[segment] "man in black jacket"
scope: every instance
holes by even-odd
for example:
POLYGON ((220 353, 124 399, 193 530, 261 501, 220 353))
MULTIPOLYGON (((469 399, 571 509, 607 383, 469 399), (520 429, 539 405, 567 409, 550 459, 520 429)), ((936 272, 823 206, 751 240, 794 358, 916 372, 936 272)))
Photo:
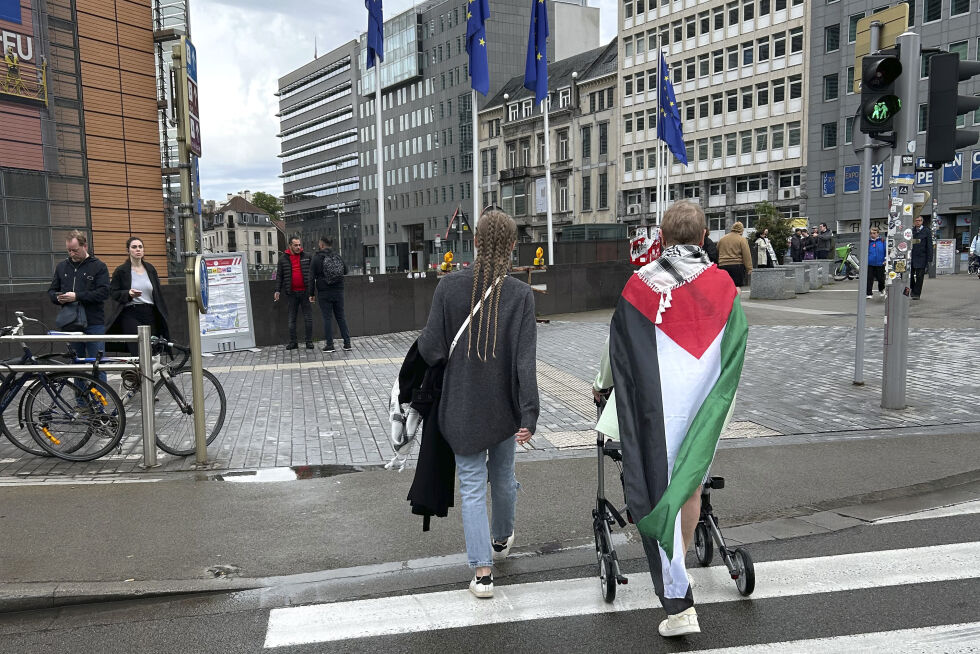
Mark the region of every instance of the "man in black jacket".
POLYGON ((930 228, 924 225, 922 216, 916 216, 913 221, 911 259, 911 273, 910 277, 911 293, 911 299, 916 300, 920 299, 924 278, 931 260, 932 252, 932 236, 930 228))
MULTIPOLYGON (((109 276, 106 264, 88 253, 87 236, 82 231, 74 230, 67 235, 66 246, 68 257, 57 265, 48 292, 49 298, 54 304, 62 306, 77 302, 84 309, 87 325, 80 330, 85 334, 100 335, 105 333, 105 323, 104 302, 109 296, 109 276)), ((105 342, 90 341, 71 344, 77 356, 83 358, 95 358, 99 352, 105 352, 105 342)))
POLYGON ((279 258, 277 271, 276 290, 274 296, 276 302, 280 300, 281 292, 285 292, 288 299, 288 319, 289 341, 285 349, 293 350, 298 348, 296 319, 299 308, 303 311, 306 340, 306 349, 314 349, 313 338, 312 304, 315 300, 312 273, 311 257, 302 248, 301 240, 297 235, 290 238, 289 246, 279 258))
POLYGON ((319 249, 313 258, 312 271, 316 294, 319 298, 319 305, 324 323, 325 335, 325 345, 322 350, 329 353, 334 352, 332 316, 335 316, 343 341, 343 350, 350 351, 352 347, 344 310, 344 276, 348 273, 347 268, 341 257, 332 250, 332 239, 325 236, 319 239, 319 249))
POLYGON ((830 252, 832 248, 832 243, 833 235, 826 223, 820 223, 818 232, 816 238, 817 238, 816 251, 815 255, 817 259, 830 259, 830 252))

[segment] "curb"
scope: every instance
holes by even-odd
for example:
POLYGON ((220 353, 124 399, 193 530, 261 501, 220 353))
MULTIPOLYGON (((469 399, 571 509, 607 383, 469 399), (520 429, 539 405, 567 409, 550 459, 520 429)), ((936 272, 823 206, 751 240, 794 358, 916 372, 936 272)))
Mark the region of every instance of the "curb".
MULTIPOLYGON (((223 577, 211 579, 140 582, 89 582, 63 583, 51 582, 0 584, 0 614, 139 599, 262 590, 369 579, 407 572, 428 572, 455 569, 466 564, 464 554, 453 554, 408 561, 392 562, 279 576, 245 578, 223 577)), ((917 513, 931 509, 980 500, 980 470, 924 483, 840 499, 832 502, 798 508, 751 522, 733 523, 725 528, 726 539, 732 546, 834 532, 857 526, 872 524, 881 519, 917 513)), ((563 542, 531 545, 515 549, 514 563, 528 572, 536 571, 532 561, 559 554, 573 555, 576 550, 591 550, 592 539, 576 539, 563 542)), ((636 545, 633 532, 618 534, 623 540, 622 545, 636 545)))

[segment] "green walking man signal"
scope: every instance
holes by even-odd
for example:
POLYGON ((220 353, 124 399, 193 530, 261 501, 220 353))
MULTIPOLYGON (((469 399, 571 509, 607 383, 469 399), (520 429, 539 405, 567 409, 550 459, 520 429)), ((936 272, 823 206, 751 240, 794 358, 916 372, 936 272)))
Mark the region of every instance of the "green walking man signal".
MULTIPOLYGON (((861 107, 859 113, 861 132, 879 138, 893 132, 895 128, 894 123, 895 116, 901 111, 902 103, 896 92, 896 84, 902 72, 898 49, 894 48, 863 56, 862 63, 861 107)), ((882 140, 889 140, 887 136, 882 140)))

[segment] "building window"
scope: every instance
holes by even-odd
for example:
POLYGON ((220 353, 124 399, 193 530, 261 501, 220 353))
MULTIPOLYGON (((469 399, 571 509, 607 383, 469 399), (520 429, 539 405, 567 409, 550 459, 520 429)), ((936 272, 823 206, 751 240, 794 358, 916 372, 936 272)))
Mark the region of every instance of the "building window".
MULTIPOLYGON (((591 210, 591 173, 583 173, 582 180, 582 210, 587 211, 591 210)), ((630 161, 631 157, 629 157, 630 161)))
POLYGON ((726 110, 730 113, 737 112, 738 108, 738 93, 736 89, 731 89, 726 92, 726 110))
POLYGON ((608 175, 605 171, 598 175, 598 209, 608 209, 608 175))
POLYGON ((737 153, 737 136, 735 133, 725 134, 725 152, 726 156, 735 156, 737 153))
POLYGON ((698 161, 706 161, 708 158, 708 138, 697 139, 698 161))
POLYGON ((598 153, 600 157, 608 154, 608 123, 600 123, 598 127, 599 129, 599 148, 598 153))
POLYGON ((832 148, 836 148, 838 144, 838 126, 836 121, 834 122, 822 124, 822 147, 825 149, 832 148))
POLYGON ((713 159, 717 159, 722 157, 722 136, 711 136, 711 155, 713 159))
POLYGON ((262 252, 260 251, 256 251, 255 254, 255 264, 257 265, 261 265, 262 263, 262 252))
POLYGON ((851 144, 853 141, 853 132, 854 116, 845 117, 845 125, 844 144, 851 144))
POLYGON ((918 107, 918 127, 917 131, 920 133, 924 133, 927 129, 928 119, 928 109, 926 104, 919 104, 918 107))
POLYGON ((970 0, 951 0, 951 16, 954 16, 968 13, 970 9, 970 0))
POLYGON ((568 178, 557 180, 557 211, 564 212, 568 211, 568 178))
POLYGON ((845 94, 853 94, 855 69, 853 66, 847 67, 846 76, 846 81, 845 94))
POLYGON ((747 154, 751 154, 752 150, 752 134, 751 130, 739 132, 740 148, 740 153, 744 155, 747 154))
POLYGON ((788 147, 798 147, 801 143, 801 122, 792 122, 787 124, 788 140, 788 147))
POLYGON ((837 100, 839 96, 839 75, 835 72, 834 74, 823 76, 823 101, 830 101, 837 100))
POLYGON ((261 233, 259 232, 254 232, 253 235, 253 244, 259 246, 263 245, 262 244, 261 239, 261 233))
POLYGON ((567 107, 570 103, 570 89, 563 89, 559 91, 559 108, 563 108, 567 107))
MULTIPOLYGON (((508 120, 513 121, 519 119, 519 106, 515 103, 508 106, 508 120)), ((441 102, 440 107, 441 109, 441 102)))
POLYGON ((768 149, 768 129, 764 127, 755 130, 756 142, 756 152, 766 152, 768 149))
POLYGON ((632 152, 628 152, 624 154, 623 160, 624 172, 628 173, 632 172, 633 166, 633 157, 632 152))
POLYGON ((802 97, 802 75, 794 75, 789 78, 790 99, 798 99, 802 97))
POLYGON ((801 53, 803 50, 803 30, 801 26, 790 30, 790 50, 791 54, 801 53))
POLYGON ((531 166, 530 155, 530 139, 522 139, 520 142, 521 156, 520 161, 523 166, 531 166))
POLYGON ((564 161, 569 159, 569 144, 568 129, 558 130, 558 161, 564 161))
POLYGON ((942 16, 942 0, 925 0, 923 8, 923 22, 925 23, 940 20, 942 16))
POLYGON ((515 142, 507 143, 507 160, 508 168, 512 169, 517 167, 517 146, 515 142))
POLYGON ((832 25, 825 28, 825 54, 839 50, 840 46, 840 24, 832 25))
POLYGON ((770 128, 771 138, 771 149, 775 151, 782 150, 784 146, 784 125, 777 125, 770 128))
POLYGON ((854 14, 849 17, 848 26, 848 43, 854 43, 856 39, 857 27, 859 21, 866 15, 863 13, 854 14))
POLYGON ((773 81, 772 84, 772 102, 776 103, 785 102, 785 80, 781 78, 773 81))
POLYGON ((591 159, 591 147, 592 143, 591 138, 591 126, 585 126, 581 128, 582 151, 582 157, 585 161, 591 159))

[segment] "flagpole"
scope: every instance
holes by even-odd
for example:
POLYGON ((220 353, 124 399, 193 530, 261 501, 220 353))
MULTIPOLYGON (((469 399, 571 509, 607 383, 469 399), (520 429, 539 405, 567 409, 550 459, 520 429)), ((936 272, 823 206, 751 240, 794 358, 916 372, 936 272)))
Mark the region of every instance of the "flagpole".
MULTIPOLYGON (((670 161, 671 153, 666 143, 661 141, 663 157, 663 199, 661 219, 664 212, 666 212, 669 195, 670 161)), ((658 77, 658 84, 661 83, 667 74, 665 58, 663 54, 662 47, 658 38, 658 70, 663 63, 663 69, 658 77)), ((658 105, 660 100, 658 93, 658 105)))
POLYGON ((376 96, 376 138, 377 154, 378 220, 379 250, 379 273, 383 275, 386 271, 386 254, 384 190, 382 133, 382 92, 380 68, 380 62, 375 62, 376 96))
MULTIPOLYGON (((472 217, 471 228, 475 237, 476 229, 480 214, 480 205, 479 160, 479 135, 477 93, 476 89, 471 89, 471 104, 473 129, 472 130, 472 149, 473 153, 472 166, 472 175, 473 179, 472 188, 473 212, 472 217)), ((476 257, 476 246, 474 241, 474 261, 476 257)))
POLYGON ((547 201, 546 205, 547 217, 548 249, 548 265, 555 265, 553 243, 554 245, 551 177, 550 138, 549 116, 550 92, 541 103, 541 107, 544 115, 545 168, 546 188, 546 195, 547 201))
POLYGON ((661 93, 662 73, 660 63, 660 55, 659 38, 658 36, 657 61, 657 78, 656 92, 657 96, 656 101, 656 122, 655 126, 656 146, 656 156, 657 160, 656 171, 656 190, 657 194, 656 211, 656 225, 660 226, 664 205, 663 195, 664 189, 662 164, 663 160, 662 151, 662 140, 660 139, 662 114, 661 97, 661 93))

